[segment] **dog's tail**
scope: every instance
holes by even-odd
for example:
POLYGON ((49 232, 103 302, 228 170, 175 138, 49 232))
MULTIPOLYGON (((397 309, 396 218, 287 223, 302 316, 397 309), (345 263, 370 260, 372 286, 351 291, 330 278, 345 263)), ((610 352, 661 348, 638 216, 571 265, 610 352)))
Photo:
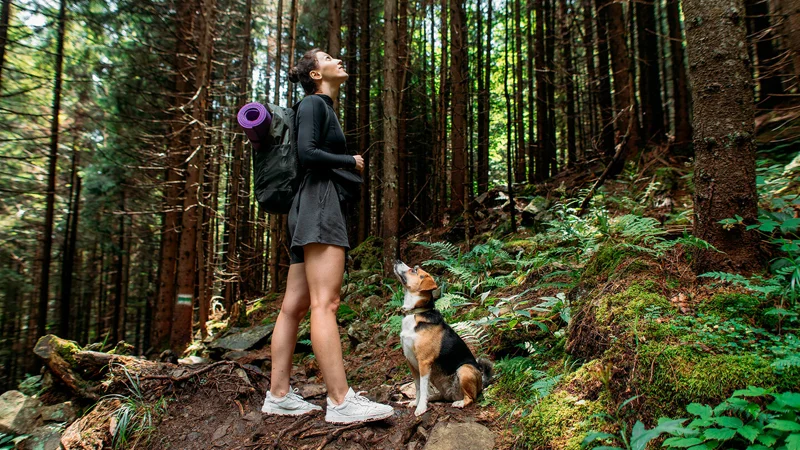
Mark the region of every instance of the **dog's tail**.
POLYGON ((481 357, 476 360, 480 371, 482 375, 482 384, 484 388, 490 384, 492 380, 493 374, 493 364, 490 360, 481 357))

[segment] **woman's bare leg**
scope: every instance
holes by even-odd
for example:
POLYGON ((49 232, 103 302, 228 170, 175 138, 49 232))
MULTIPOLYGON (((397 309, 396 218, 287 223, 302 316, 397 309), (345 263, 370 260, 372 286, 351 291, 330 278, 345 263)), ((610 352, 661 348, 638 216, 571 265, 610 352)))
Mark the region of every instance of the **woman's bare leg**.
POLYGON ((305 263, 291 264, 288 273, 286 291, 273 332, 271 344, 271 356, 272 362, 270 391, 274 397, 283 397, 288 392, 292 363, 292 358, 295 349, 299 324, 308 312, 310 304, 309 289, 306 280, 305 263))
POLYGON ((344 366, 340 337, 336 317, 340 301, 340 293, 344 275, 345 252, 343 247, 324 244, 306 244, 304 248, 305 269, 310 297, 311 319, 311 338, 313 350, 325 380, 329 398, 337 404, 343 403, 348 387, 344 366))

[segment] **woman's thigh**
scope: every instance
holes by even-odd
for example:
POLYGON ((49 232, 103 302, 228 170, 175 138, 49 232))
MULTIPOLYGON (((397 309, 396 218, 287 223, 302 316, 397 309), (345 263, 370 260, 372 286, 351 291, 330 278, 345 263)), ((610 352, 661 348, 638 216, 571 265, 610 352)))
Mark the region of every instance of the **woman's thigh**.
POLYGON ((281 307, 283 312, 302 319, 310 306, 310 302, 309 287, 306 278, 305 263, 290 264, 287 279, 287 284, 284 298, 281 307))
POLYGON ((345 259, 345 251, 343 247, 334 245, 316 243, 304 245, 305 264, 305 273, 311 300, 311 307, 320 306, 338 302, 343 279, 345 259))

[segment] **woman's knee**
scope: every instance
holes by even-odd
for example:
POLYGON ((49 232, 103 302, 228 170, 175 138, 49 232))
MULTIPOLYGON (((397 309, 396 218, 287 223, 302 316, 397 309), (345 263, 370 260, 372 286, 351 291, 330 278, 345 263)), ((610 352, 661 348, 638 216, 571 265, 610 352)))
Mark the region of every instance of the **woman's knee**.
POLYGON ((284 302, 281 307, 281 314, 285 314, 286 316, 299 322, 305 317, 309 310, 309 306, 307 302, 302 303, 298 302, 284 302))
POLYGON ((312 313, 315 311, 331 311, 335 314, 338 310, 340 305, 340 295, 333 295, 315 299, 312 296, 311 303, 311 307, 312 313))

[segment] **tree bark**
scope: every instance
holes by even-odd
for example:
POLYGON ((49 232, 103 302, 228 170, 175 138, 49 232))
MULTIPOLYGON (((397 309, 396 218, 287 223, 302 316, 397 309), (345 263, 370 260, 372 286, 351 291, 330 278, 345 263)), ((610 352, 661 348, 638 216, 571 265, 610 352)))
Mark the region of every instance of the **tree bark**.
POLYGON ((370 119, 371 59, 370 32, 371 6, 369 1, 364 1, 359 11, 360 32, 359 43, 358 82, 359 86, 358 101, 358 152, 364 159, 364 170, 361 175, 364 181, 362 186, 361 195, 358 235, 358 243, 363 242, 370 233, 372 212, 371 197, 371 188, 370 154, 369 150, 370 144, 370 119))
POLYGON ((534 0, 535 10, 535 53, 536 91, 536 112, 537 144, 534 181, 540 182, 549 177, 550 162, 547 150, 547 142, 549 138, 547 100, 548 91, 546 78, 547 74, 545 44, 545 31, 544 0, 534 0))
POLYGON ((341 18, 342 0, 328 0, 328 6, 329 10, 328 13, 329 17, 328 26, 328 53, 335 58, 338 58, 341 50, 341 40, 340 36, 341 32, 341 18))
POLYGON ((746 42, 742 0, 685 0, 687 47, 691 81, 693 86, 695 167, 694 176, 694 235, 706 241, 720 251, 698 251, 694 260, 695 270, 699 273, 710 271, 751 271, 759 268, 759 242, 755 233, 739 225, 726 230, 718 221, 739 215, 747 226, 756 222, 758 197, 756 190, 753 93, 746 42))
POLYGON ((61 110, 62 80, 66 15, 66 0, 61 0, 59 9, 55 68, 53 94, 52 113, 50 132, 50 149, 46 198, 46 204, 40 269, 41 271, 38 308, 37 337, 46 335, 49 292, 49 284, 52 240, 55 196, 55 187, 57 167, 59 132, 59 118, 61 110))
POLYGON ((283 0, 278 0, 276 19, 276 44, 275 75, 274 102, 276 105, 279 104, 280 96, 280 87, 282 63, 282 41, 283 27, 282 23, 283 15, 283 0))
POLYGON ((770 4, 772 5, 775 17, 780 31, 783 38, 783 44, 790 55, 793 65, 795 76, 800 76, 800 3, 796 0, 773 0, 770 4))
POLYGON ((208 96, 208 86, 213 50, 214 21, 215 0, 201 0, 199 4, 200 13, 197 19, 198 41, 198 52, 194 79, 197 92, 192 104, 192 116, 194 120, 191 130, 190 146, 186 164, 186 183, 177 269, 177 297, 173 314, 173 326, 170 344, 173 351, 177 354, 182 352, 192 339, 192 313, 196 298, 195 294, 197 286, 196 278, 198 265, 197 244, 201 202, 206 133, 205 118, 208 96))
POLYGON ((451 60, 450 71, 453 90, 452 103, 453 107, 452 118, 451 143, 452 158, 451 163, 451 191, 450 208, 454 214, 464 211, 467 206, 466 189, 466 166, 467 162, 466 153, 467 120, 468 82, 467 64, 468 52, 466 37, 466 18, 464 9, 463 0, 450 0, 451 60))
POLYGON ((2 5, 0 11, 0 92, 2 92, 2 74, 5 63, 5 53, 8 43, 7 38, 10 19, 10 12, 11 0, 2 0, 2 5))
POLYGON ((658 60, 660 53, 658 49, 658 38, 655 14, 655 5, 653 0, 641 0, 635 2, 637 33, 638 40, 639 90, 642 107, 642 118, 643 142, 646 144, 650 142, 659 143, 664 139, 664 113, 661 96, 661 81, 658 60))
MULTIPOLYGON (((511 228, 512 232, 516 232, 516 213, 515 202, 513 192, 513 170, 512 172, 513 163, 511 147, 512 137, 512 126, 511 119, 512 115, 511 98, 509 91, 509 72, 507 69, 504 73, 504 93, 507 117, 506 122, 506 164, 507 186, 509 201, 511 228)), ((504 15, 504 59, 505 67, 510 67, 508 58, 509 50, 509 12, 507 9, 504 15)), ((538 3, 543 0, 537 0, 538 3)))
MULTIPOLYGON (((483 77, 484 75, 483 88, 480 93, 480 109, 479 114, 484 132, 482 138, 479 138, 478 167, 478 192, 483 193, 488 191, 490 166, 489 165, 489 146, 490 124, 490 98, 492 63, 491 55, 492 55, 493 6, 491 1, 487 1, 486 47, 485 52, 483 77)), ((532 162, 531 163, 531 171, 533 171, 532 162)), ((482 36, 478 35, 480 41, 482 36)))
POLYGON ((73 145, 73 153, 71 173, 71 184, 69 196, 64 245, 61 274, 61 288, 59 306, 60 315, 59 326, 59 334, 66 339, 71 338, 74 333, 72 315, 72 289, 75 254, 75 248, 77 240, 77 229, 79 214, 81 186, 81 179, 78 175, 80 154, 73 145))
POLYGON ((608 32, 614 77, 614 111, 616 118, 615 122, 619 138, 615 144, 624 143, 626 146, 620 158, 616 159, 609 170, 609 177, 613 177, 622 172, 626 158, 638 150, 639 136, 639 126, 635 102, 635 90, 631 72, 631 67, 626 38, 623 9, 620 3, 607 3, 608 15, 608 32))
POLYGON ((521 0, 513 0, 514 27, 515 57, 513 69, 515 85, 514 90, 515 118, 514 122, 516 133, 515 179, 521 181, 526 179, 525 173, 526 165, 525 157, 527 149, 525 141, 524 122, 524 113, 523 96, 525 89, 525 83, 523 77, 522 40, 521 17, 521 0))
POLYGON ((592 141, 591 143, 594 148, 595 139, 597 128, 596 100, 599 86, 599 82, 595 67, 594 38, 592 14, 592 0, 583 0, 583 23, 584 33, 583 42, 587 71, 587 99, 585 103, 587 116, 584 120, 588 122, 589 126, 589 135, 592 141))
POLYGON ((597 70, 597 99, 601 116, 599 141, 597 146, 601 153, 607 157, 611 157, 615 154, 614 145, 614 114, 611 93, 610 65, 608 39, 608 10, 606 6, 609 0, 595 0, 596 14, 598 63, 597 70))
POLYGON ((568 167, 573 167, 576 161, 576 141, 575 118, 575 98, 573 72, 572 49, 571 19, 572 14, 568 13, 566 0, 560 0, 559 4, 562 28, 561 36, 562 40, 564 71, 566 94, 566 111, 567 133, 567 153, 568 167))
POLYGON ((384 65, 384 148, 382 189, 383 193, 382 229, 383 245, 383 270, 386 277, 391 276, 394 261, 399 253, 398 227, 399 223, 397 173, 398 156, 397 152, 398 138, 397 116, 399 107, 398 103, 399 97, 398 34, 397 0, 384 0, 384 18, 385 22, 384 39, 385 52, 384 65))
MULTIPOLYGON (((297 14, 298 16, 297 0, 291 0, 290 13, 290 26, 289 49, 289 68, 294 67, 295 63, 296 35, 297 31, 297 14)), ((294 87, 289 87, 287 94, 287 106, 292 106, 293 102, 294 87)))
POLYGON ((688 156, 692 154, 691 146, 693 132, 690 117, 689 88, 686 70, 683 45, 684 40, 680 17, 679 0, 666 0, 666 5, 669 33, 672 76, 673 82, 674 136, 673 153, 688 156))

